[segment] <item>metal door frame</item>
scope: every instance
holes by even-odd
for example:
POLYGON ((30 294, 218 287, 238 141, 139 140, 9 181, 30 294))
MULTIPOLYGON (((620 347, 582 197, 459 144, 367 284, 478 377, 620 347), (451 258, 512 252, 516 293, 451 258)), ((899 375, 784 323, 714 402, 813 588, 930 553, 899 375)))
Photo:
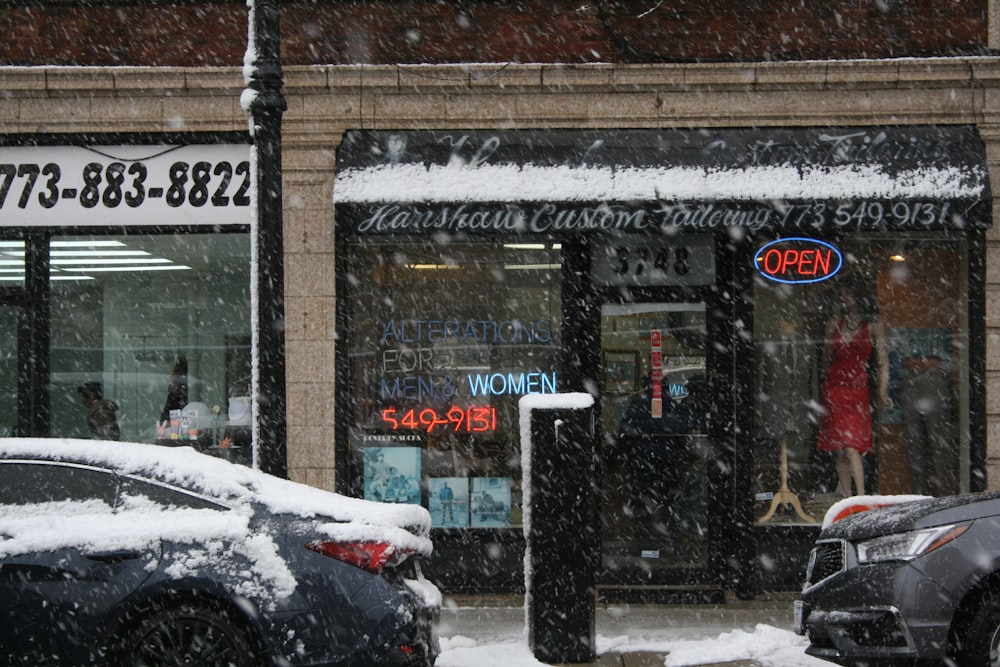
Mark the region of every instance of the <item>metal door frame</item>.
MULTIPOLYGON (((714 440, 718 465, 711 467, 710 494, 714 501, 709 510, 709 555, 706 567, 697 571, 677 571, 656 584, 667 590, 729 590, 744 598, 755 594, 759 588, 752 529, 752 505, 745 502, 750 486, 750 448, 745 446, 749 433, 751 401, 738 399, 741 394, 752 390, 752 343, 744 328, 752 326, 752 306, 744 296, 751 288, 752 277, 751 246, 745 239, 736 241, 723 231, 715 235, 716 275, 713 285, 697 287, 666 287, 600 288, 590 281, 590 256, 600 237, 569 240, 564 244, 564 348, 563 369, 567 389, 600 391, 602 366, 600 321, 603 303, 632 303, 705 302, 709 345, 706 350, 706 369, 713 387, 714 403, 710 437, 714 440)), ((636 578, 602 569, 598 575, 599 588, 625 588, 641 586, 636 578)))

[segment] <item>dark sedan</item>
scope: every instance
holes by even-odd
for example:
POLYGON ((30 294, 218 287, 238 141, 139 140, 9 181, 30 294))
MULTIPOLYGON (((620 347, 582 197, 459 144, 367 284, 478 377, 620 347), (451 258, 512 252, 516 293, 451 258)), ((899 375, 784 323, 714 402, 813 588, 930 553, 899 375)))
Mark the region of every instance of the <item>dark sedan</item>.
POLYGON ((274 477, 184 448, 93 441, 0 439, 0 665, 233 666, 432 665, 439 651, 435 627, 441 595, 420 573, 419 560, 431 552, 429 515, 422 507, 374 503, 345 497, 274 477))
POLYGON ((797 631, 809 636, 808 654, 840 664, 857 666, 921 664, 980 667, 1000 665, 1000 495, 981 494, 911 501, 857 513, 824 527, 811 555, 801 602, 796 605, 797 631))

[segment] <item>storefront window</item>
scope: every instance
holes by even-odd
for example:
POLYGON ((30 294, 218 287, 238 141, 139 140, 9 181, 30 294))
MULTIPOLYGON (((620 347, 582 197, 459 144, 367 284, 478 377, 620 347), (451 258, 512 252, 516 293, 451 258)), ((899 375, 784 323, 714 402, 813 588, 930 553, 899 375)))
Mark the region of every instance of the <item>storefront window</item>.
POLYGON ((0 349, 0 437, 14 435, 17 430, 17 389, 19 358, 18 333, 21 296, 20 292, 25 280, 25 259, 24 242, 19 240, 0 240, 0 333, 8 343, 0 349))
POLYGON ((503 528, 521 523, 521 485, 518 399, 526 393, 556 393, 559 383, 557 368, 561 338, 560 246, 544 242, 530 244, 371 240, 351 245, 346 278, 351 292, 348 319, 351 493, 385 502, 422 504, 429 509, 435 528, 503 528))
POLYGON ((204 445, 217 445, 228 437, 246 437, 240 426, 250 429, 245 407, 249 405, 250 355, 249 235, 245 233, 154 234, 53 236, 50 245, 51 316, 52 326, 51 379, 52 435, 59 437, 97 437, 94 421, 116 420, 121 439, 150 442, 196 441, 204 445), (86 392, 80 388, 98 391, 97 399, 114 403, 97 419, 84 402, 86 392))
POLYGON ((855 457, 843 447, 860 452, 864 493, 946 495, 969 491, 968 262, 966 242, 932 235, 858 235, 828 244, 840 257, 832 263, 837 275, 820 281, 815 271, 798 272, 798 280, 776 281, 758 272, 753 289, 756 372, 754 478, 755 512, 759 525, 821 523, 828 508, 847 493, 858 494, 857 476, 837 467, 855 457), (885 342, 883 355, 867 343, 878 339, 882 329, 885 342))

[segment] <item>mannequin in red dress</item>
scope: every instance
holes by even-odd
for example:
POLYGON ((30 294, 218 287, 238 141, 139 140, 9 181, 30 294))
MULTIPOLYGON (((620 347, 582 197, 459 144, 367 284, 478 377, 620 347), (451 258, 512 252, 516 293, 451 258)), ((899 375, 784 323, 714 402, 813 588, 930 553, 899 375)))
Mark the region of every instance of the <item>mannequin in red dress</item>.
POLYGON ((859 306, 857 290, 851 286, 844 286, 841 292, 843 315, 827 321, 822 363, 826 373, 822 388, 821 401, 823 408, 817 442, 818 450, 836 452, 836 464, 839 482, 846 495, 852 495, 852 480, 857 494, 865 495, 863 457, 873 449, 872 407, 868 381, 868 365, 873 349, 875 354, 879 406, 892 407, 892 401, 888 394, 889 369, 885 330, 882 322, 866 319, 859 306))

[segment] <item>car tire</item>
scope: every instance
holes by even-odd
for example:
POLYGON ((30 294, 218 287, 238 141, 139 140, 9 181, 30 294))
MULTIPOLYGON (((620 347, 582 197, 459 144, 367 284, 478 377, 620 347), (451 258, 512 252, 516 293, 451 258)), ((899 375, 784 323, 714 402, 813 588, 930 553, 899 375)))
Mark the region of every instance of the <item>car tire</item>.
POLYGON ((960 667, 1000 667, 1000 593, 992 591, 984 599, 983 603, 978 612, 968 619, 968 625, 962 635, 957 652, 957 662, 960 667))
POLYGON ((183 603, 166 608, 151 610, 142 616, 121 638, 111 664, 117 667, 174 667, 178 665, 197 665, 201 667, 258 667, 263 664, 251 635, 245 625, 240 623, 232 612, 199 604, 183 603))

